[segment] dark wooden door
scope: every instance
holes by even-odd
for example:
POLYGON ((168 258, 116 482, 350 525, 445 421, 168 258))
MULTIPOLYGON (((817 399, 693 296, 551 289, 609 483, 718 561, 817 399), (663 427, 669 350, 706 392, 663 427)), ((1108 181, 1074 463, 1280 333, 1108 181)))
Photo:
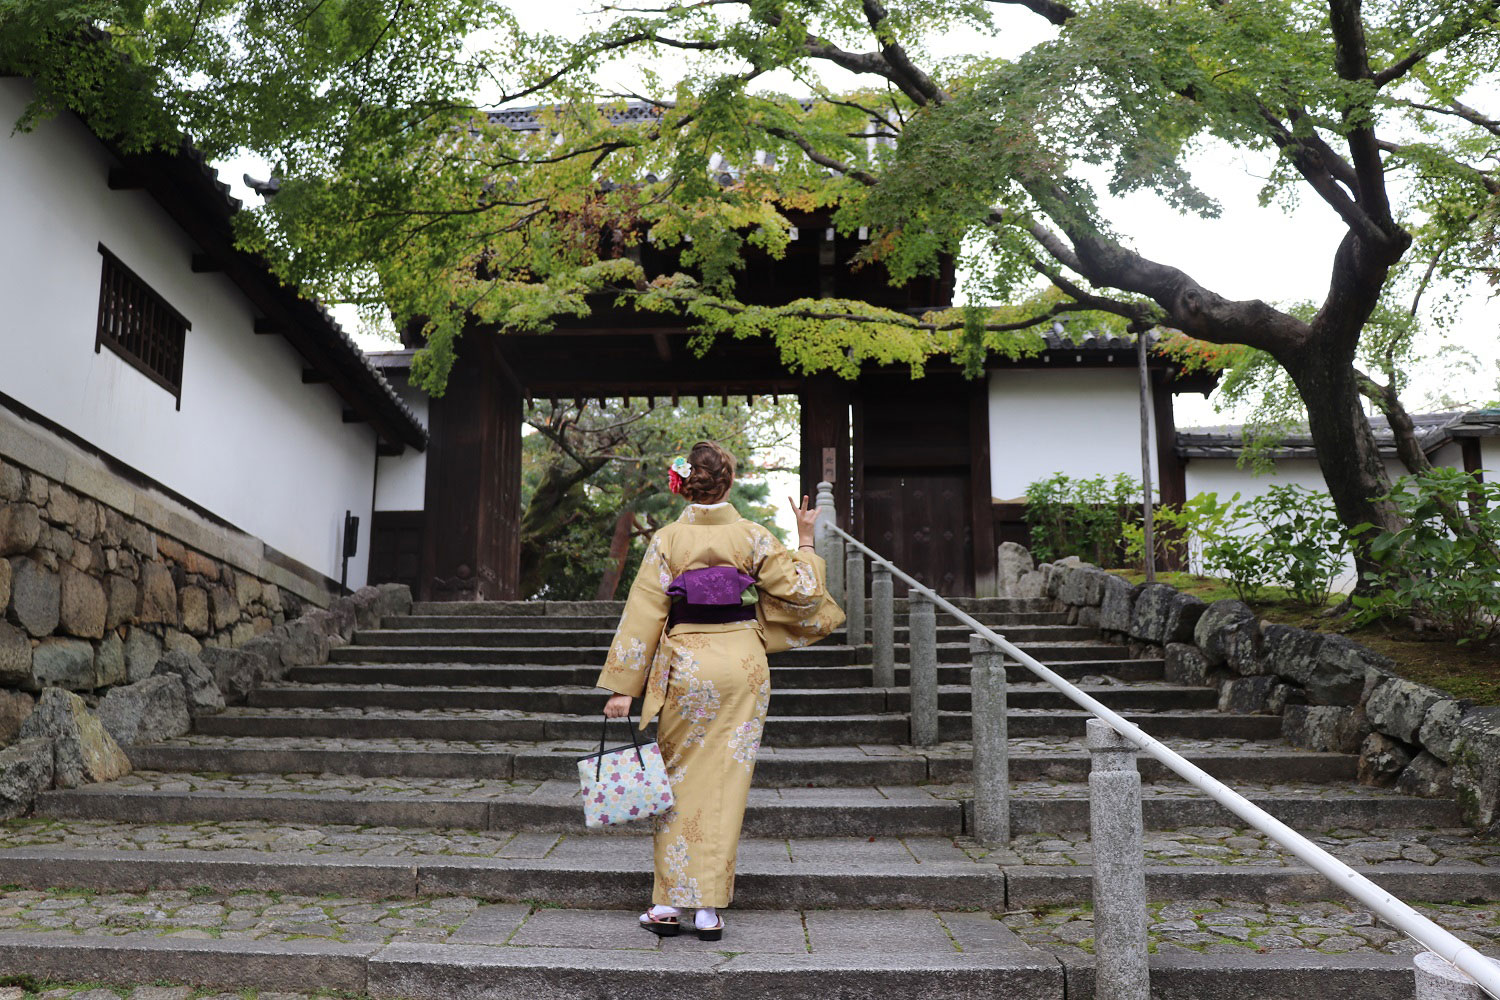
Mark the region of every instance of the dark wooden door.
MULTIPOLYGON (((969 475, 961 473, 930 473, 895 475, 867 472, 862 491, 865 536, 875 550, 892 559, 900 568, 944 596, 972 596, 974 575, 969 475)), ((897 579, 896 594, 904 594, 907 588, 897 579)))

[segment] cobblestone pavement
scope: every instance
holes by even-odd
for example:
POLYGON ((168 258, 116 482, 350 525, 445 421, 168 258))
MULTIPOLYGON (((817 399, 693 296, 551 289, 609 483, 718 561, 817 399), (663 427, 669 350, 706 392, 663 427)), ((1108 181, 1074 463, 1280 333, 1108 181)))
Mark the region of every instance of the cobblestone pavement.
MULTIPOLYGON (((1379 923, 1369 912, 1352 905, 1330 902, 1260 904, 1206 899, 1150 904, 1150 949, 1157 953, 1268 953, 1282 951, 1314 951, 1327 954, 1359 953, 1412 954, 1425 949, 1396 931, 1379 923)), ((1001 920, 1027 943, 1064 956, 1070 951, 1093 951, 1092 908, 1083 905, 1004 915, 1001 920)), ((1469 944, 1489 955, 1500 955, 1500 903, 1477 906, 1461 904, 1416 904, 1416 908, 1469 944)))
MULTIPOLYGON (((560 779, 547 780, 392 777, 369 778, 335 773, 197 773, 139 770, 104 785, 90 786, 87 792, 106 791, 212 792, 245 795, 319 795, 369 798, 373 797, 483 799, 522 797, 551 801, 569 800, 581 794, 577 782, 560 779)), ((843 803, 971 798, 973 789, 967 783, 908 786, 863 786, 828 788, 752 788, 749 803, 796 800, 843 803)), ((1394 790, 1339 783, 1229 781, 1230 786, 1251 798, 1277 797, 1324 800, 1399 796, 1394 790)), ((1087 797, 1085 782, 1043 779, 1010 783, 1015 798, 1054 799, 1087 797)), ((1202 798, 1203 793, 1183 782, 1143 784, 1142 797, 1166 799, 1202 798)))
MULTIPOLYGON (((725 942, 708 944, 689 937, 664 940, 640 932, 633 911, 560 909, 519 904, 486 904, 463 896, 383 901, 259 892, 167 891, 98 894, 52 890, 0 892, 0 929, 87 936, 277 941, 313 939, 355 943, 457 943, 495 947, 588 947, 632 951, 697 949, 789 954, 874 950, 932 954, 973 953, 1020 947, 1021 942, 1058 954, 1088 952, 1093 945, 1092 912, 1086 905, 997 914, 894 910, 729 911, 725 942)), ((1323 953, 1409 954, 1420 948, 1358 907, 1335 902, 1257 904, 1203 899, 1150 905, 1149 935, 1154 952, 1316 951, 1323 953)), ((1500 954, 1500 905, 1427 904, 1421 909, 1443 926, 1486 953, 1500 954)))
MULTIPOLYGON (((445 856, 512 858, 568 858, 630 848, 597 837, 452 829, 293 824, 258 821, 227 821, 184 824, 139 824, 104 821, 37 818, 0 822, 0 848, 90 849, 155 851, 172 849, 237 850, 336 856, 404 857, 445 856)), ((1339 829, 1304 833, 1346 863, 1377 867, 1392 864, 1500 866, 1500 840, 1486 839, 1464 829, 1339 829)), ((1093 859, 1085 832, 1018 834, 1008 848, 989 850, 966 838, 884 837, 858 845, 862 857, 879 853, 898 860, 904 851, 913 860, 971 861, 987 864, 1053 866, 1088 865, 1093 859)), ((1298 863, 1256 831, 1217 825, 1145 833, 1148 865, 1284 867, 1298 863)), ((794 861, 826 856, 850 842, 811 838, 792 841, 758 838, 742 840, 741 860, 784 856, 794 861)))
POLYGON ((85 984, 87 985, 49 985, 30 990, 19 987, 0 986, 0 1000, 325 1000, 359 1000, 351 994, 336 992, 320 992, 315 994, 274 992, 251 990, 230 992, 182 986, 111 987, 85 984))

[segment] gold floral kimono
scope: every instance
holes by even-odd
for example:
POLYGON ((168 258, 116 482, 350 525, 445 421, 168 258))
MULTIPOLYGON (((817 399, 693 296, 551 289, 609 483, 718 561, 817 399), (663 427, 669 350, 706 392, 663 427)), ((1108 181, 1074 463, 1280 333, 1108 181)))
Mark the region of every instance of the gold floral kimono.
POLYGON ((844 621, 844 613, 827 594, 824 560, 808 550, 788 551, 765 527, 743 519, 732 505, 717 507, 690 505, 676 522, 658 531, 647 549, 598 682, 600 687, 643 700, 640 724, 643 729, 659 714, 658 738, 674 793, 675 807, 655 821, 655 904, 682 907, 722 907, 731 903, 738 841, 771 693, 767 654, 810 643, 827 636, 844 621), (755 619, 724 624, 679 623, 668 629, 668 585, 686 570, 732 565, 754 578, 758 596, 755 619))

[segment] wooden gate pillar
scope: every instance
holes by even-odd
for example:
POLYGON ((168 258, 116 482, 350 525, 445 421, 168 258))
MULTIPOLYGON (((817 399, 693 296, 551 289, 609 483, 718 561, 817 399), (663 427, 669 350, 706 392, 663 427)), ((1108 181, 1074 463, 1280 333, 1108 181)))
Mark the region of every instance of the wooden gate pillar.
POLYGON ((801 493, 811 498, 816 496, 817 483, 826 480, 834 485, 833 495, 838 525, 848 530, 851 494, 849 416, 851 397, 851 383, 832 374, 817 374, 807 378, 799 394, 801 441, 801 493))
POLYGON ((497 353, 482 341, 483 334, 470 333, 476 349, 458 358, 443 396, 432 398, 429 407, 430 443, 427 454, 424 545, 419 600, 519 600, 519 553, 522 389, 497 353))

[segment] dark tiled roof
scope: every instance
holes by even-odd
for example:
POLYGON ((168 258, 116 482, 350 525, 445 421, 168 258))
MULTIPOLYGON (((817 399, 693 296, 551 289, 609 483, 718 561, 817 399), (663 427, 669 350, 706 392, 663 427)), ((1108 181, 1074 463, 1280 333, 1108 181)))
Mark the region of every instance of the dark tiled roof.
MULTIPOLYGON (((1457 437, 1500 435, 1500 412, 1480 410, 1411 415, 1418 441, 1427 455, 1457 437)), ((1184 429, 1176 434, 1176 451, 1180 457, 1236 459, 1244 452, 1245 442, 1244 427, 1237 425, 1184 429)), ((1280 446, 1271 452, 1271 457, 1279 459, 1316 458, 1316 449, 1305 429, 1300 428, 1282 439, 1280 446)), ((1381 456, 1393 459, 1397 457, 1393 433, 1383 415, 1369 419, 1381 456)))

